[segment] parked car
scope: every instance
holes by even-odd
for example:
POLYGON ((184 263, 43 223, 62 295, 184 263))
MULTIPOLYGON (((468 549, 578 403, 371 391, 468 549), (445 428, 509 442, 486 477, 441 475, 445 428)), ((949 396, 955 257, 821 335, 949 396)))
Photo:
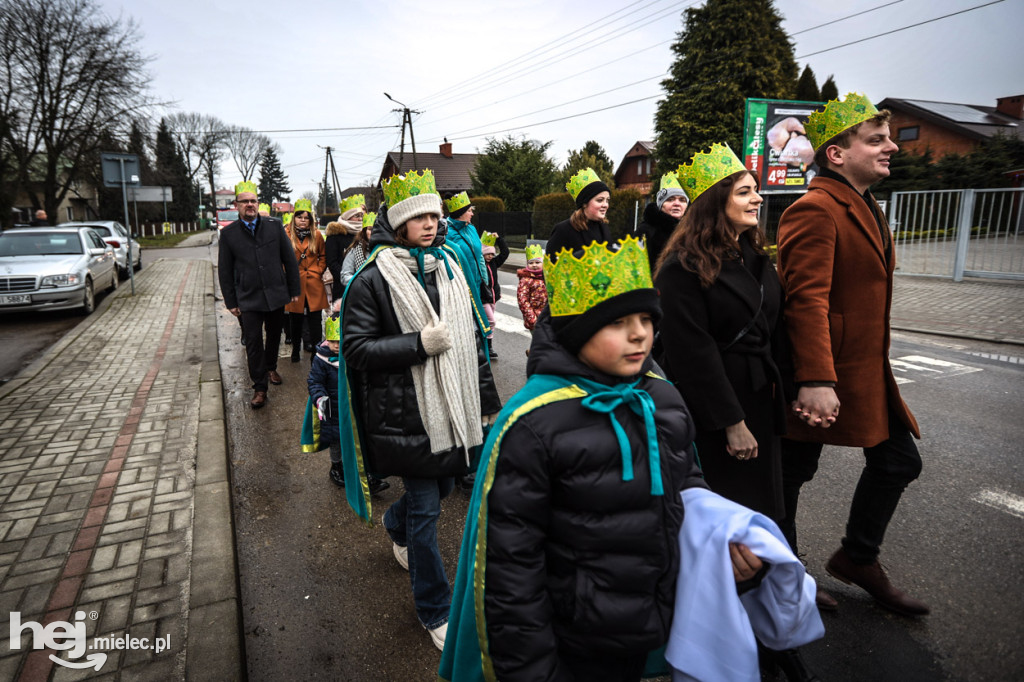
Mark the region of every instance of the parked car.
POLYGON ((0 232, 0 313, 33 310, 57 310, 79 308, 88 316, 95 308, 95 294, 98 289, 116 290, 119 282, 117 263, 113 247, 105 242, 91 227, 36 227, 0 232))
POLYGON ((232 208, 230 209, 217 209, 217 219, 218 230, 222 229, 239 219, 239 213, 237 209, 232 208))
POLYGON ((128 265, 128 245, 130 240, 131 248, 132 268, 138 272, 142 266, 142 260, 141 249, 137 241, 131 238, 127 229, 117 221, 91 221, 89 222, 73 222, 63 223, 58 227, 89 227, 98 233, 103 240, 114 248, 120 276, 123 280, 129 276, 128 265))

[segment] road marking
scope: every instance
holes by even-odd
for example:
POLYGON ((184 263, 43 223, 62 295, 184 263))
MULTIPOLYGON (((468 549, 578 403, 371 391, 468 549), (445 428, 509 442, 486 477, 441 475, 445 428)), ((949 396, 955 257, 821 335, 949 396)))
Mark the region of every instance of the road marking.
POLYGON ((970 355, 986 359, 1013 364, 1024 364, 1024 358, 1013 356, 980 352, 971 352, 970 355))
POLYGON ((527 338, 532 338, 530 331, 524 328, 522 317, 515 317, 499 312, 496 310, 494 314, 495 322, 494 327, 499 331, 518 334, 527 338))
POLYGON ((516 293, 518 289, 518 285, 502 284, 501 287, 504 290, 511 293, 516 293))
POLYGON ((890 361, 897 384, 913 383, 916 379, 927 378, 944 378, 982 371, 982 368, 971 366, 919 355, 907 355, 890 361))
POLYGON ((982 490, 974 497, 974 501, 1000 510, 1011 514, 1020 518, 1024 518, 1024 497, 997 490, 982 490))

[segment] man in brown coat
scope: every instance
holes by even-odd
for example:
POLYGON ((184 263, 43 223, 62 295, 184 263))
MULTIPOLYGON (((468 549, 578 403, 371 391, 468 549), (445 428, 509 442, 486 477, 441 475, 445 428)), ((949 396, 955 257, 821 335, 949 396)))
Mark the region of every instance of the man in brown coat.
MULTIPOLYGON (((868 188, 889 174, 889 157, 899 149, 890 136, 887 111, 880 112, 862 95, 850 93, 843 102, 834 101, 809 118, 806 126, 820 172, 809 184, 809 191, 785 212, 779 226, 778 270, 786 293, 785 318, 791 340, 798 394, 788 423, 788 438, 783 440, 783 485, 787 517, 779 524, 796 552, 795 518, 800 487, 813 477, 824 444, 862 447, 866 463, 852 500, 843 545, 827 562, 826 571, 841 581, 862 587, 884 607, 903 615, 918 616, 929 613, 928 606, 892 586, 877 559, 884 535, 905 487, 919 476, 922 462, 913 438, 921 438, 918 424, 901 398, 888 358, 894 262, 892 240, 886 220, 868 188)), ((836 600, 821 591, 818 606, 835 609, 836 600)))

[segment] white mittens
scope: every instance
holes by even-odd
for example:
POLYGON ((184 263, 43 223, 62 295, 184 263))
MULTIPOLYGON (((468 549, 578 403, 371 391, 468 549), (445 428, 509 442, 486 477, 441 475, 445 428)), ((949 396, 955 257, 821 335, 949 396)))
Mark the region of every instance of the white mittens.
POLYGON ((452 345, 451 335, 446 324, 442 319, 432 323, 420 331, 420 339, 425 352, 430 356, 434 356, 442 353, 450 349, 452 345))

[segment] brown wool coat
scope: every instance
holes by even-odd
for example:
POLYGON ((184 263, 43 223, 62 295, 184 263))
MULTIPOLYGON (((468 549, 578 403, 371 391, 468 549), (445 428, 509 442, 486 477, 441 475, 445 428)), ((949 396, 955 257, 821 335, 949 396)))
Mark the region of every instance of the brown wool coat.
MULTIPOLYGON (((796 382, 834 381, 841 406, 836 423, 830 428, 810 427, 790 413, 787 436, 796 440, 857 447, 871 447, 889 438, 887 410, 890 408, 918 439, 921 433, 915 419, 902 400, 889 363, 890 317, 895 259, 889 239, 884 246, 877 224, 866 203, 850 186, 834 179, 817 177, 810 183, 808 193, 786 210, 781 219, 778 236, 778 272, 786 294, 785 319, 791 342, 796 382)), ((876 203, 873 209, 882 215, 876 203)))
MULTIPOLYGON (((316 229, 312 229, 310 239, 317 241, 317 253, 314 257, 309 250, 309 239, 299 242, 299 248, 295 250, 295 256, 298 263, 301 287, 301 294, 298 301, 288 303, 285 307, 286 312, 293 313, 304 313, 304 307, 307 303, 310 311, 318 311, 328 308, 326 289, 322 279, 326 266, 326 250, 323 235, 316 229), (303 253, 308 253, 306 257, 302 258, 303 253)), ((288 225, 289 235, 291 227, 288 225)))

